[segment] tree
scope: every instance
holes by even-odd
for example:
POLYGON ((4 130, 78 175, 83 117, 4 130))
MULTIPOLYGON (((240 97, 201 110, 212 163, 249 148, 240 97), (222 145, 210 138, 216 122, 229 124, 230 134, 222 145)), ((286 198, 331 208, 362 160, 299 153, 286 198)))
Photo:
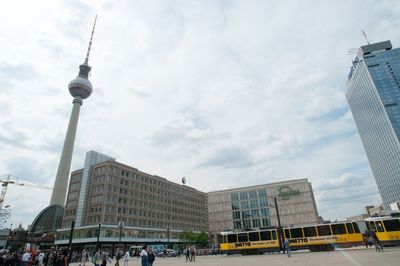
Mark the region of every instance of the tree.
POLYGON ((196 241, 199 246, 203 248, 208 247, 209 245, 209 234, 207 232, 203 231, 201 231, 201 233, 197 235, 197 241, 196 241))
POLYGON ((180 238, 183 242, 190 243, 196 242, 197 238, 195 234, 194 235, 193 231, 189 230, 183 230, 181 234, 180 233, 180 238))

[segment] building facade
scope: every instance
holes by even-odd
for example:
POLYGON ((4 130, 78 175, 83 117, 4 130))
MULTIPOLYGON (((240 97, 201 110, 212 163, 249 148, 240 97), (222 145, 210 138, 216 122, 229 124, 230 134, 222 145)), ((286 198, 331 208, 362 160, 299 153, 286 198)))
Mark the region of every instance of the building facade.
POLYGON ((390 204, 400 200, 400 88, 400 48, 393 49, 390 41, 383 42, 367 45, 360 48, 351 68, 348 78, 346 96, 367 156, 381 196, 386 210, 389 210, 390 204))
POLYGON ((57 231, 56 245, 64 245, 68 243, 71 225, 74 220, 76 224, 72 243, 89 245, 96 242, 100 226, 99 242, 103 245, 113 245, 119 242, 124 244, 157 243, 180 243, 179 235, 184 230, 189 230, 195 232, 208 231, 207 194, 190 187, 172 182, 164 178, 142 172, 135 168, 115 161, 115 159, 99 153, 92 151, 86 154, 85 168, 72 172, 69 187, 63 220, 61 229, 57 231))
POLYGON ((281 226, 288 225, 313 224, 318 223, 318 214, 311 184, 307 179, 301 179, 240 188, 211 192, 208 193, 209 229, 215 240, 220 232, 225 231, 243 230, 273 226, 277 226, 278 222, 275 201, 276 197, 280 216, 281 226))

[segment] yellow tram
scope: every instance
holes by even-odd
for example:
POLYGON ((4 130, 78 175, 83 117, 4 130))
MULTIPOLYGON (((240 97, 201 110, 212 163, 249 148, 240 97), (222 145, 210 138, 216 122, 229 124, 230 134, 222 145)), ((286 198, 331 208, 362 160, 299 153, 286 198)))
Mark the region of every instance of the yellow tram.
MULTIPOLYGON (((345 248, 363 244, 363 233, 368 230, 375 231, 378 237, 383 245, 400 245, 400 218, 387 218, 382 217, 378 218, 370 218, 360 222, 341 222, 324 224, 284 227, 281 241, 285 238, 289 239, 292 250, 308 249, 311 251, 325 251, 334 250, 336 246, 345 248)), ((265 230, 260 230, 236 232, 223 232, 220 236, 220 249, 223 254, 257 254, 280 250, 280 245, 279 238, 280 234, 278 228, 273 228, 265 230)))

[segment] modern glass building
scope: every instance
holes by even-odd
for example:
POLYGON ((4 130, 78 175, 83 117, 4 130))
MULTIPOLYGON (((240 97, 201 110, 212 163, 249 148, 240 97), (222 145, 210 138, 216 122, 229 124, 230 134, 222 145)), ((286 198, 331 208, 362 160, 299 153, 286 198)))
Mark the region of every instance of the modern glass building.
POLYGON ((351 68, 348 78, 346 96, 357 127, 381 196, 386 210, 389 210, 389 205, 400 200, 400 82, 400 48, 393 49, 390 41, 383 42, 361 46, 351 68))
POLYGON ((212 192, 208 193, 209 232, 217 242, 217 235, 223 231, 239 231, 274 226, 278 225, 276 209, 274 198, 277 198, 279 210, 281 225, 290 225, 313 224, 318 222, 318 214, 311 184, 307 179, 299 179, 273 183, 232 189, 212 192))

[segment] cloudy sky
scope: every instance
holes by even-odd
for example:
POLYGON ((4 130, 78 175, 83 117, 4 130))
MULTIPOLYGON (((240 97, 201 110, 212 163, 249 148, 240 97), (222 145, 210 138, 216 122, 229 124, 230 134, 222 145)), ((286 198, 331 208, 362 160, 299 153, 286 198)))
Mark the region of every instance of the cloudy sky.
MULTIPOLYGON (((125 1, 121 0, 105 1, 5 1, 0 4, 0 175, 11 174, 12 178, 46 187, 53 184, 72 104, 66 85, 77 75, 79 64, 83 62, 94 17, 99 14, 90 61, 94 91, 82 106, 71 169, 83 168, 85 152, 92 149, 116 157, 118 161, 177 182, 185 175, 189 185, 205 192, 307 177, 312 183, 319 213, 326 219, 340 219, 361 213, 365 205, 379 204, 381 200, 345 97, 346 79, 353 55, 347 55, 348 49, 367 44, 361 32, 366 30, 371 43, 390 39, 395 47, 400 46, 400 1, 353 0, 339 1, 233 1, 225 0, 125 1)), ((12 215, 7 225, 30 224, 39 211, 49 204, 51 190, 9 185, 5 201, 12 209, 12 215)))

